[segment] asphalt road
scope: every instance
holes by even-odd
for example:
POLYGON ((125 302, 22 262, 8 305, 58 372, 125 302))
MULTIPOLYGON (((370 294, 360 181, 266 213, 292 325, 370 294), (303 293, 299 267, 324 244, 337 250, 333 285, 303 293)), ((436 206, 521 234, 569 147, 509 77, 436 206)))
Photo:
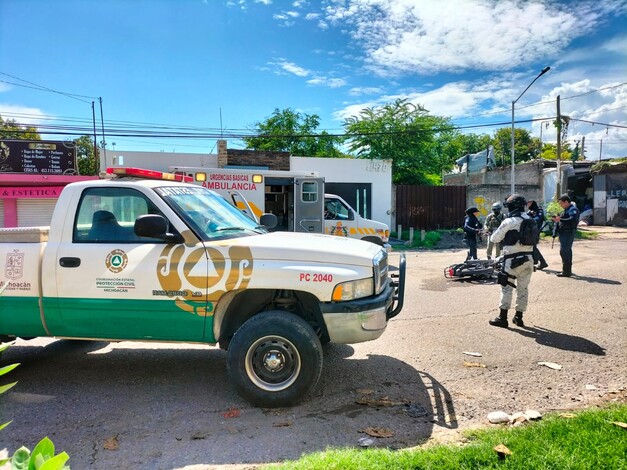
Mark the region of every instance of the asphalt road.
POLYGON ((540 246, 550 265, 548 269, 534 274, 530 288, 530 308, 525 318, 526 328, 495 329, 486 322, 497 314, 499 287, 491 282, 460 282, 444 279, 443 268, 464 258, 463 250, 407 251, 408 278, 404 310, 377 341, 355 345, 327 345, 322 379, 312 394, 296 407, 274 410, 253 408, 235 394, 227 380, 224 351, 207 346, 168 344, 84 342, 43 339, 16 342, 1 358, 0 366, 19 361, 21 365, 1 382, 17 380, 19 385, 0 397, 0 422, 14 421, 0 433, 0 457, 24 444, 31 449, 41 437, 50 436, 58 450, 68 451, 72 469, 181 468, 207 469, 216 465, 265 463, 297 458, 303 453, 341 446, 357 446, 369 427, 393 432, 393 437, 373 438, 372 447, 409 448, 434 439, 453 440, 460 430, 486 423, 487 412, 500 410, 512 413, 532 408, 542 412, 580 407, 623 396, 627 381, 627 241, 624 233, 598 240, 575 242, 574 278, 556 278, 560 251, 545 242, 540 246), (537 364, 546 361, 562 365, 561 371, 537 364), (481 357, 469 356, 463 352, 479 352, 481 357))

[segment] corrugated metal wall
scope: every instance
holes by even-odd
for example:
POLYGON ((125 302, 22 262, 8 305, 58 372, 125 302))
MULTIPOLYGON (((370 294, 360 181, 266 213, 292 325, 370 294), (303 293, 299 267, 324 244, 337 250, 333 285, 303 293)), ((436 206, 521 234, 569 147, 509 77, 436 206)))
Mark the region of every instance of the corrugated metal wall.
POLYGON ((18 227, 44 226, 49 226, 51 222, 54 208, 58 199, 45 199, 36 198, 32 199, 18 199, 17 203, 17 207, 18 227))
POLYGON ((416 229, 433 230, 458 228, 462 226, 466 208, 466 186, 428 186, 396 185, 396 224, 406 228, 412 227, 416 229))

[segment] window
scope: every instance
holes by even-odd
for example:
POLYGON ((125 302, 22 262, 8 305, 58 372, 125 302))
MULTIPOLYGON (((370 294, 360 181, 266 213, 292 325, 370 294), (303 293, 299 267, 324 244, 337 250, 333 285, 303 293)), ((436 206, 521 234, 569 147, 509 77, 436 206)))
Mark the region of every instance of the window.
POLYGON ((163 242, 162 240, 143 237, 138 237, 134 232, 134 223, 139 216, 149 214, 163 214, 140 192, 131 188, 89 188, 83 192, 79 205, 73 231, 73 242, 80 243, 120 243, 163 242))
POLYGON ((352 220, 353 218, 352 211, 339 200, 335 199, 325 199, 325 205, 324 218, 327 220, 352 220))
POLYGON ((318 199, 318 182, 315 181, 311 182, 302 182, 302 202, 316 202, 318 199))

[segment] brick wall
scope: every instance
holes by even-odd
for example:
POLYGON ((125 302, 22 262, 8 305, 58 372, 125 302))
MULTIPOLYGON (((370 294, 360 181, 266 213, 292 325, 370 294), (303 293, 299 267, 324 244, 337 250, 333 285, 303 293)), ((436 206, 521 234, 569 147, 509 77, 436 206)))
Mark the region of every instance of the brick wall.
POLYGON ((251 150, 227 149, 226 140, 218 140, 218 167, 223 168, 227 166, 249 166, 266 167, 270 170, 290 171, 290 152, 284 152, 265 151, 251 150))
POLYGON ((290 152, 275 152, 267 151, 245 150, 227 149, 228 161, 227 165, 248 166, 257 166, 266 167, 271 170, 275 170, 290 171, 290 152))

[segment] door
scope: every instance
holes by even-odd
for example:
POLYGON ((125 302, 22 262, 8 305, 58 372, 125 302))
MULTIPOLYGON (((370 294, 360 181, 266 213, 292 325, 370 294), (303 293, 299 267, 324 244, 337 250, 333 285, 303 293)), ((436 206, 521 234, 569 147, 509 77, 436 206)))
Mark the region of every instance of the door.
POLYGON ((129 187, 98 187, 86 189, 81 196, 76 218, 72 228, 71 243, 60 243, 52 257, 44 260, 54 277, 57 292, 44 298, 47 324, 52 334, 56 336, 113 339, 129 339, 187 341, 202 341, 205 326, 208 261, 206 252, 202 244, 168 244, 160 240, 135 236, 133 226, 136 218, 145 214, 163 213, 141 192, 129 187))
POLYGON ((355 215, 352 209, 345 204, 339 198, 326 195, 325 200, 324 216, 325 222, 325 233, 330 235, 348 237, 352 234, 358 235, 358 226, 355 215))
POLYGON ((324 223, 323 215, 324 207, 324 178, 294 178, 294 231, 299 232, 323 233, 324 223))

